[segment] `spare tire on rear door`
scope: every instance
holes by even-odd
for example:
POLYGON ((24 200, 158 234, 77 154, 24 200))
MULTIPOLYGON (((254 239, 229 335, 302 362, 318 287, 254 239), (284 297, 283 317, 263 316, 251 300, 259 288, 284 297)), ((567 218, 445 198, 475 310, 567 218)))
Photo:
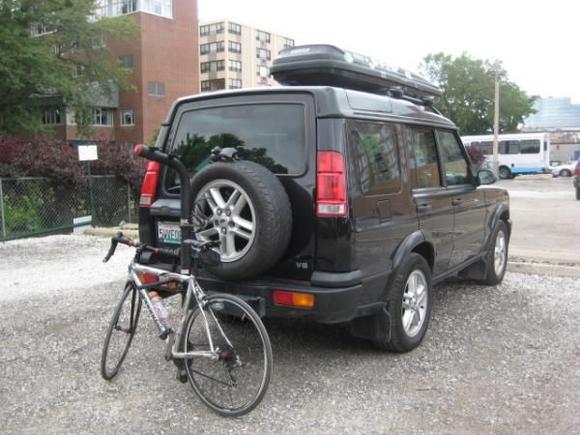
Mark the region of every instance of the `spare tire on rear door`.
POLYGON ((276 176, 266 168, 251 161, 216 162, 206 167, 192 177, 191 183, 194 200, 193 211, 195 221, 203 213, 203 225, 197 228, 197 238, 204 240, 221 240, 221 246, 217 249, 221 256, 221 264, 217 266, 208 266, 207 269, 220 278, 228 280, 237 280, 259 275, 275 265, 284 253, 288 245, 292 229, 292 215, 290 203, 286 191, 276 176))

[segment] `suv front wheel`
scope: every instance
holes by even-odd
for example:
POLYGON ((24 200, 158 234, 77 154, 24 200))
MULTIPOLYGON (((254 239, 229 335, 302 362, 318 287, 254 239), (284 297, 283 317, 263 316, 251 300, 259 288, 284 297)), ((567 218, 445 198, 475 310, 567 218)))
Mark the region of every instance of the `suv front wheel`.
POLYGON ((390 287, 387 289, 386 296, 387 309, 391 319, 390 335, 383 341, 374 341, 378 347, 387 350, 397 352, 407 352, 417 347, 421 342, 427 330, 431 313, 432 297, 432 287, 430 267, 424 257, 416 253, 411 253, 398 269, 390 287))

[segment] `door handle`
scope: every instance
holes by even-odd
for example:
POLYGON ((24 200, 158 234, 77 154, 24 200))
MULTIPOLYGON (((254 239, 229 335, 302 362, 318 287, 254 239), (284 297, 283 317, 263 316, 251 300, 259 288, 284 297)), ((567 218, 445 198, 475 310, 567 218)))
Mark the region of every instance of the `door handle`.
POLYGON ((463 202, 463 198, 456 198, 452 200, 452 205, 454 206, 461 205, 463 202))

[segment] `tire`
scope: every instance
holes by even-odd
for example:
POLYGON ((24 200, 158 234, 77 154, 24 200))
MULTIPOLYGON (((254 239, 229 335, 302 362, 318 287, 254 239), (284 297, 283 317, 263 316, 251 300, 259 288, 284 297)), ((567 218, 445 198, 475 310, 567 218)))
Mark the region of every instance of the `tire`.
MULTIPOLYGON (((391 319, 390 332, 384 341, 375 341, 375 345, 382 349, 401 353, 413 350, 421 343, 428 328, 431 313, 432 297, 431 269, 424 257, 416 253, 411 253, 401 265, 395 275, 391 284, 386 293, 387 309, 391 319), (418 294, 418 287, 412 283, 419 284, 423 287, 422 293, 418 294), (412 320, 407 327, 408 318, 412 320), (417 307, 412 309, 411 305, 417 307)), ((378 330, 375 336, 382 336, 378 330)))
POLYGON ((198 307, 190 313, 185 326, 183 346, 185 353, 197 350, 210 350, 204 318, 208 320, 209 329, 214 346, 222 350, 223 359, 215 360, 205 357, 199 357, 188 360, 185 366, 187 377, 194 391, 204 404, 220 415, 233 417, 248 413, 260 403, 266 392, 270 381, 273 362, 270 340, 262 321, 252 308, 239 298, 231 295, 220 294, 208 297, 202 311, 198 307), (234 403, 234 395, 243 395, 243 399, 234 403), (238 383, 233 387, 232 382, 238 383), (230 314, 223 317, 223 313, 230 314))
POLYGON ((137 289, 132 282, 127 282, 121 298, 118 304, 108 328, 103 348, 101 362, 101 375, 106 380, 111 380, 116 376, 127 354, 136 331, 141 309, 141 299, 137 289), (116 340, 112 343, 113 332, 119 332, 119 334, 115 334, 116 340), (118 345, 115 341, 119 341, 118 345))
POLYGON ((567 169, 564 169, 560 171, 559 175, 562 177, 571 177, 572 175, 571 171, 567 169))
POLYGON ((502 179, 509 179, 513 178, 513 176, 511 171, 509 168, 505 166, 501 166, 499 169, 499 178, 502 179))
POLYGON ((506 223, 500 219, 496 225, 491 237, 486 259, 487 271, 486 276, 482 281, 483 284, 493 286, 498 284, 503 280, 507 267, 509 240, 509 235, 506 223), (497 245, 501 242, 503 238, 503 248, 497 245), (500 261, 500 256, 501 254, 502 260, 500 261))
POLYGON ((218 248, 221 258, 221 264, 214 266, 206 266, 210 272, 222 279, 231 280, 238 280, 255 276, 269 269, 279 261, 288 246, 292 230, 292 212, 288 195, 278 178, 265 167, 249 161, 237 161, 232 163, 215 163, 205 168, 194 176, 191 182, 194 199, 193 213, 195 221, 203 222, 196 230, 199 238, 206 240, 220 240, 223 244, 218 248))
POLYGON ((580 188, 576 188, 576 199, 579 200, 580 200, 580 188))

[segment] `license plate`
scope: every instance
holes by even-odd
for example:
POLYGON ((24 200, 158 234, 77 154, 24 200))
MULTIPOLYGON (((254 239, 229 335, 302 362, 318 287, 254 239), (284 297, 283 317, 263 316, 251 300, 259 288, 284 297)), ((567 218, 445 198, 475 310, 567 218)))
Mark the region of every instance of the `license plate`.
POLYGON ((179 225, 176 223, 158 222, 157 229, 158 229, 157 234, 159 243, 174 244, 181 244, 181 233, 179 225))

